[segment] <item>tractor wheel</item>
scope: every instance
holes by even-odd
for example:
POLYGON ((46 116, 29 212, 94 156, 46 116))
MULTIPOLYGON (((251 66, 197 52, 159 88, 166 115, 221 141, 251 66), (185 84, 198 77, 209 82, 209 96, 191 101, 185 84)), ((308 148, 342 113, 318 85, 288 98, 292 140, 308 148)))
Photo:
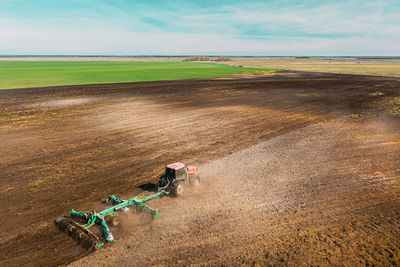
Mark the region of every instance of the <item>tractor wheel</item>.
POLYGON ((189 181, 191 186, 195 187, 199 185, 200 183, 200 179, 199 175, 195 175, 189 178, 191 179, 189 181))
POLYGON ((119 221, 120 222, 118 217, 114 216, 111 218, 111 225, 114 226, 115 226, 119 225, 119 221))
POLYGON ((172 189, 172 192, 171 192, 173 196, 177 197, 183 194, 184 190, 184 187, 183 182, 181 182, 177 183, 172 189))

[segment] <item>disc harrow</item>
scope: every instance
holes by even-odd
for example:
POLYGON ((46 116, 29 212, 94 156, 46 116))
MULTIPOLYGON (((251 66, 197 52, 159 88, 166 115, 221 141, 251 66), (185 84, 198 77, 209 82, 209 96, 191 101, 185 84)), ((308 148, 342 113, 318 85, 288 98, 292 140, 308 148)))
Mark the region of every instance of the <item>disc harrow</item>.
POLYGON ((116 225, 119 223, 118 218, 118 213, 128 211, 132 208, 139 212, 145 212, 150 214, 152 218, 156 218, 159 216, 159 212, 155 209, 153 209, 145 204, 143 203, 158 197, 169 194, 170 193, 161 189, 158 193, 148 196, 137 196, 131 199, 127 200, 115 197, 114 195, 110 195, 107 200, 112 206, 100 212, 97 212, 93 210, 88 212, 78 212, 72 209, 69 215, 70 216, 60 217, 55 220, 56 225, 64 232, 69 235, 84 247, 88 249, 97 249, 101 247, 106 243, 114 243, 114 237, 107 224, 116 225), (96 226, 102 231, 102 239, 89 229, 94 226, 96 226))

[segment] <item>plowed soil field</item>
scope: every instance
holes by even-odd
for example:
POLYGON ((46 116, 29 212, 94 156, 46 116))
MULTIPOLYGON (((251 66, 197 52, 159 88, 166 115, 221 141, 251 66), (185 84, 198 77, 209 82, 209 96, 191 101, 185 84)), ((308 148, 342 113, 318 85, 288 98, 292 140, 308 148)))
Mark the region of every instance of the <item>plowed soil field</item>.
POLYGON ((271 76, 236 76, 225 78, 115 84, 51 87, 0 91, 0 216, 2 223, 0 230, 0 265, 61 265, 71 263, 75 265, 185 265, 189 264, 302 265, 319 265, 400 264, 400 78, 297 72, 282 72, 271 76), (93 253, 88 252, 55 227, 54 219, 68 213, 70 209, 85 210, 100 207, 99 203, 110 194, 125 197, 148 193, 167 164, 176 161, 198 165, 202 180, 201 187, 185 191, 183 198, 165 198, 153 200, 149 205, 160 210, 161 216, 150 223, 130 215, 122 217, 122 225, 113 230, 117 242, 93 253))

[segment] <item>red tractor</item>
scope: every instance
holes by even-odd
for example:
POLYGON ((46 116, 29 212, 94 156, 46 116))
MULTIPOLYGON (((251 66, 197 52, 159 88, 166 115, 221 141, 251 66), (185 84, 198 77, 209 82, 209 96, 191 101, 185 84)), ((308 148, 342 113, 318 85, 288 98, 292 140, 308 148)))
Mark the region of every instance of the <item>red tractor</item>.
POLYGON ((194 186, 198 186, 200 182, 200 178, 198 172, 197 167, 193 166, 185 166, 185 164, 178 162, 170 164, 168 166, 167 164, 165 174, 162 175, 158 183, 158 187, 159 191, 164 190, 170 192, 173 196, 177 197, 184 193, 184 187, 187 185, 194 186))

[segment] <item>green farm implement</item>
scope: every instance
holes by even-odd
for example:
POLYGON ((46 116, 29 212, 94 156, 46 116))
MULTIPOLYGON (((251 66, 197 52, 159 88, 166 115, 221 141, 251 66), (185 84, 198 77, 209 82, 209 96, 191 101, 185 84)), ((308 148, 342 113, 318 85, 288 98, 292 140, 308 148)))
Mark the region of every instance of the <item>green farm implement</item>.
POLYGON ((153 199, 170 193, 161 189, 158 193, 146 197, 142 196, 137 196, 128 200, 124 200, 111 195, 107 199, 113 206, 110 207, 100 212, 93 211, 87 212, 78 212, 72 209, 69 217, 58 217, 55 222, 60 229, 66 232, 84 246, 89 249, 91 248, 96 249, 104 245, 104 242, 94 233, 89 228, 95 225, 99 226, 106 242, 110 243, 114 242, 114 238, 107 224, 108 222, 113 226, 120 224, 116 213, 125 212, 132 208, 139 212, 148 212, 153 218, 157 218, 159 216, 159 212, 155 209, 151 208, 143 203, 153 199), (74 220, 75 219, 79 219, 81 223, 74 220))
POLYGON ((114 237, 108 225, 115 226, 119 224, 118 213, 123 212, 127 212, 131 209, 137 212, 144 212, 151 215, 153 219, 159 216, 159 211, 148 206, 144 203, 148 201, 171 193, 171 195, 177 197, 182 194, 186 185, 196 186, 200 183, 200 179, 196 166, 185 166, 183 163, 177 162, 167 166, 165 173, 160 178, 158 185, 158 192, 149 196, 137 196, 128 200, 118 198, 113 195, 109 196, 106 202, 112 206, 100 212, 93 211, 77 212, 73 208, 68 216, 60 217, 55 220, 56 225, 63 231, 67 233, 80 243, 84 247, 88 249, 96 249, 102 247, 106 242, 110 243, 114 242, 114 237), (102 234, 99 237, 96 233, 100 230, 102 234), (90 230, 92 226, 97 226, 97 229, 90 230))

